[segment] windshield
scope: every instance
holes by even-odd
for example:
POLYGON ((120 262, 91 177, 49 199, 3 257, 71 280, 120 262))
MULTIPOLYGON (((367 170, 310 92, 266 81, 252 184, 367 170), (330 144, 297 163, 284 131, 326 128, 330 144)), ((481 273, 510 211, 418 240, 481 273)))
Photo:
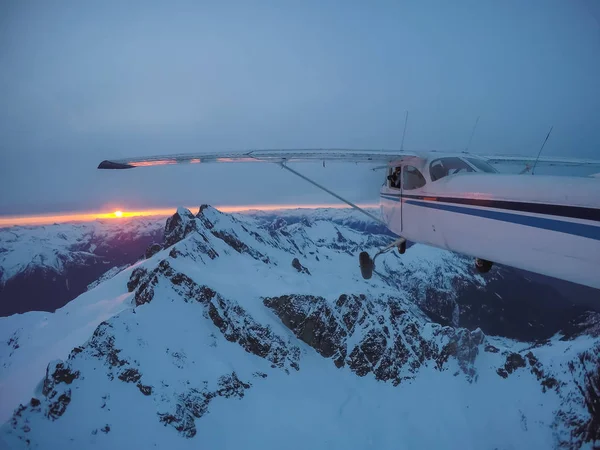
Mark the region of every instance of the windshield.
POLYGON ((466 157, 465 159, 479 170, 483 172, 490 173, 498 173, 498 171, 488 163, 480 159, 476 158, 468 158, 466 157))

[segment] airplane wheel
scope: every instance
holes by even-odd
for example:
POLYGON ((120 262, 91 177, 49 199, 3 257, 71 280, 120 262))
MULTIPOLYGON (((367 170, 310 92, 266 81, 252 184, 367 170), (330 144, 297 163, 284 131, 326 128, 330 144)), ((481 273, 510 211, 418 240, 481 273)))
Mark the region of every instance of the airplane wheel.
POLYGON ((397 247, 400 254, 404 254, 406 250, 406 241, 402 241, 397 247))
POLYGON ((475 266, 476 270, 480 273, 485 273, 489 272, 493 265, 493 263, 484 259, 476 258, 475 262, 475 266))
POLYGON ((371 279, 374 268, 374 262, 369 255, 368 252, 361 252, 359 256, 359 263, 361 271, 362 277, 365 279, 371 279))

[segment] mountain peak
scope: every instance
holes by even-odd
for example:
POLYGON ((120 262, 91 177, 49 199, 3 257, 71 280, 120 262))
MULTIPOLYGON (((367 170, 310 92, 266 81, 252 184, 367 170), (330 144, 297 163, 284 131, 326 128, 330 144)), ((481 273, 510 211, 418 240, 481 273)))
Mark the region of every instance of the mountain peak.
POLYGON ((164 247, 167 248, 182 240, 191 233, 198 230, 195 217, 187 208, 179 207, 174 215, 167 219, 165 227, 164 238, 164 247))
POLYGON ((205 210, 208 213, 220 213, 220 212, 210 205, 206 204, 201 204, 203 205, 200 205, 198 212, 196 215, 198 218, 203 215, 204 215, 205 210))

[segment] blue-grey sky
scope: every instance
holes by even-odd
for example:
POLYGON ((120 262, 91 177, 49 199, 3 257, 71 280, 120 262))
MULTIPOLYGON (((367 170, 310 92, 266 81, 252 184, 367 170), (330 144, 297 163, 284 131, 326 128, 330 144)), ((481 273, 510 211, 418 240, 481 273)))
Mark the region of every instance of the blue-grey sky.
MULTIPOLYGON (((405 149, 464 149, 477 116, 482 116, 470 148, 471 152, 535 154, 551 124, 555 127, 544 154, 600 158, 600 3, 594 0, 414 1, 273 1, 172 2, 10 1, 0 2, 0 214, 21 214, 48 211, 87 210, 116 205, 126 208, 199 204, 285 203, 329 201, 326 195, 275 167, 237 166, 165 167, 113 172, 95 170, 99 160, 127 156, 195 151, 321 147, 400 148, 405 110, 410 110, 405 149)), ((361 168, 342 169, 335 165, 326 169, 306 168, 320 180, 359 202, 375 199, 380 177, 361 168)))

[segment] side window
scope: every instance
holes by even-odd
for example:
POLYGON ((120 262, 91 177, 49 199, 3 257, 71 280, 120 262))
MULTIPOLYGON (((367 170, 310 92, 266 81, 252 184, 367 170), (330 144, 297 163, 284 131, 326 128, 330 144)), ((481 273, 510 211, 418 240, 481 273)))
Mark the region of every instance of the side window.
POLYGON ((422 187, 426 184, 426 180, 420 171, 416 168, 412 166, 404 166, 403 173, 403 190, 410 190, 417 189, 422 187))
POLYGON ((431 180, 435 181, 449 175, 475 171, 464 161, 457 157, 448 157, 437 159, 431 162, 430 167, 430 172, 431 180))
POLYGON ((401 185, 401 166, 399 166, 392 169, 390 169, 389 174, 387 178, 388 182, 388 187, 396 189, 400 189, 401 185))

